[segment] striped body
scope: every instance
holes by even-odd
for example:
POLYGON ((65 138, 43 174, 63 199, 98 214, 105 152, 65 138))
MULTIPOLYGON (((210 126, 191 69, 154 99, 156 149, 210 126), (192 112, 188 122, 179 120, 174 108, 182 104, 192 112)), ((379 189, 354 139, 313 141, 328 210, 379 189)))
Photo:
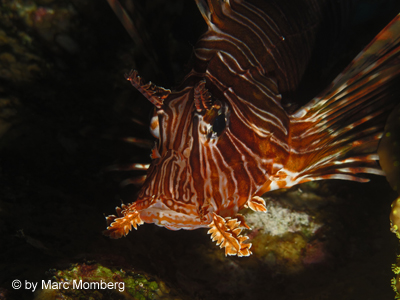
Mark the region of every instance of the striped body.
MULTIPOLYGON (((385 49, 378 57, 367 47, 327 90, 292 115, 287 113, 281 103, 283 98, 292 98, 305 71, 315 43, 318 29, 324 17, 323 10, 334 1, 286 1, 196 0, 209 29, 195 46, 193 67, 176 92, 144 83, 135 71, 126 78, 156 106, 156 125, 153 133, 158 139, 152 155, 153 160, 136 202, 117 208, 118 215, 107 217, 109 224, 107 234, 115 238, 126 235, 131 228, 144 223, 153 223, 173 230, 209 227, 211 236, 229 255, 248 256, 250 245, 245 243, 246 237, 240 235, 241 229, 247 226, 238 211, 246 205, 257 211, 266 211, 264 203, 259 196, 268 191, 314 180, 334 178, 366 181, 353 175, 357 173, 383 174, 375 162, 377 144, 382 132, 385 118, 394 103, 386 89, 399 74, 399 19, 392 22, 395 26, 376 38, 374 42, 395 43, 394 51, 385 49), (388 37, 388 31, 398 38, 388 37), (372 95, 374 91, 379 91, 380 95, 372 95), (365 95, 368 90, 372 96, 365 95)), ((337 14, 343 8, 337 6, 337 14)))

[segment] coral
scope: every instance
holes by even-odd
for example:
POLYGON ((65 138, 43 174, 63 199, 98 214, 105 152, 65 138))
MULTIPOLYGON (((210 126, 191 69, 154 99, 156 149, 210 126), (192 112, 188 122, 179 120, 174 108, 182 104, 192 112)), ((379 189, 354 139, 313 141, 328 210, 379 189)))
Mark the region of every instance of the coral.
MULTIPOLYGON (((396 299, 400 299, 400 267, 396 264, 392 264, 392 270, 396 277, 392 278, 391 283, 393 290, 396 293, 395 298, 396 299)), ((398 255, 397 258, 398 262, 400 259, 400 255, 398 255)))
POLYGON ((0 96, 0 138, 9 130, 11 126, 17 122, 17 109, 16 109, 20 104, 19 99, 15 97, 1 98, 0 96))
POLYGON ((8 4, 8 8, 13 12, 24 22, 26 26, 35 30, 41 38, 50 43, 57 42, 52 47, 57 45, 68 52, 73 53, 77 53, 79 48, 74 40, 69 35, 69 33, 74 26, 72 21, 76 15, 76 12, 72 6, 65 3, 50 2, 46 3, 37 3, 34 1, 23 1, 15 0, 8 4))
POLYGON ((386 179, 394 190, 400 192, 400 104, 392 111, 386 123, 385 127, 385 131, 380 142, 378 150, 379 158, 379 162, 386 175, 386 179))
POLYGON ((72 4, 64 1, 16 0, 0 2, 0 79, 4 79, 15 83, 26 82, 31 82, 43 77, 52 70, 55 65, 63 69, 68 68, 65 55, 69 56, 81 53, 81 48, 78 39, 84 32, 79 26, 80 20, 77 12, 72 4))
MULTIPOLYGON (((21 81, 22 82, 31 80, 40 73, 41 69, 46 67, 46 64, 32 48, 29 42, 30 38, 25 33, 21 32, 15 35, 9 32, 2 30, 0 25, 0 48, 6 49, 10 52, 3 52, 0 56, 0 79, 4 79, 13 82, 21 81)), ((0 9, 0 19, 5 18, 0 9)))
POLYGON ((243 213, 251 230, 247 233, 253 246, 254 255, 260 259, 263 263, 278 270, 278 272, 288 274, 297 273, 305 268, 325 262, 329 255, 329 250, 323 241, 319 240, 319 236, 318 232, 323 232, 327 230, 326 221, 328 220, 321 207, 334 200, 331 190, 322 190, 320 184, 313 182, 311 183, 306 183, 292 189, 276 191, 269 197, 255 199, 256 204, 260 204, 265 211, 264 213, 254 212, 254 209, 246 209, 243 213))
POLYGON ((121 299, 136 299, 140 300, 155 299, 169 299, 169 290, 163 282, 149 279, 146 275, 130 271, 120 270, 112 268, 108 268, 97 263, 73 264, 69 269, 56 271, 56 270, 51 271, 53 275, 51 280, 44 280, 42 284, 42 289, 36 293, 35 299, 102 299, 106 298, 121 299))
POLYGON ((391 204, 392 210, 391 208, 390 219, 391 226, 390 230, 394 233, 396 234, 397 238, 399 238, 400 240, 400 235, 399 231, 400 225, 400 197, 399 197, 391 204))
MULTIPOLYGON (((390 226, 391 224, 390 230, 394 233, 395 233, 397 238, 400 239, 400 234, 399 230, 400 226, 400 197, 399 197, 391 204, 392 210, 391 208, 390 219, 390 226)), ((398 255, 396 264, 392 264, 392 270, 393 272, 396 276, 391 280, 391 284, 393 289, 396 294, 395 299, 400 299, 400 255, 398 255)))
POLYGON ((263 229, 264 233, 269 234, 273 236, 282 235, 288 232, 302 232, 309 236, 313 234, 323 225, 313 221, 307 213, 303 212, 297 212, 284 207, 279 203, 274 201, 270 198, 265 198, 266 204, 267 212, 263 214, 259 213, 249 213, 246 215, 246 219, 250 227, 254 229, 263 229))

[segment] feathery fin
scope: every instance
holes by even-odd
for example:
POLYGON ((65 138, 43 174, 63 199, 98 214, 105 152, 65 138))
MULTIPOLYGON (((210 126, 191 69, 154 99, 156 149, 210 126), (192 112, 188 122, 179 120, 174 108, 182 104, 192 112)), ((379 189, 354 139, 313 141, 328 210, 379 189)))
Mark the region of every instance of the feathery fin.
POLYGON ((248 249, 252 248, 250 243, 242 243, 249 238, 246 236, 240 236, 242 229, 240 228, 241 222, 237 219, 228 217, 224 218, 214 213, 213 214, 213 220, 209 227, 211 228, 208 232, 211 236, 212 241, 216 241, 217 245, 221 248, 225 247, 225 256, 230 255, 238 255, 239 257, 252 255, 252 252, 248 249))
POLYGON ((120 209, 119 207, 116 208, 117 216, 113 215, 107 216, 106 218, 108 226, 106 230, 102 232, 105 235, 111 237, 109 238, 117 239, 127 235, 131 231, 132 227, 136 229, 138 225, 142 225, 144 222, 141 220, 139 212, 136 209, 136 202, 131 204, 127 205, 122 204, 120 209))
POLYGON ((247 202, 248 207, 254 211, 259 212, 267 212, 266 204, 264 199, 258 196, 254 196, 247 202))
POLYGON ((308 181, 322 179, 341 179, 359 181, 367 180, 350 174, 360 173, 383 174, 376 162, 377 158, 376 152, 383 130, 386 118, 400 97, 400 87, 394 83, 400 78, 400 13, 392 22, 387 25, 332 83, 323 93, 291 116, 291 154, 285 168, 290 171, 292 185, 308 181))

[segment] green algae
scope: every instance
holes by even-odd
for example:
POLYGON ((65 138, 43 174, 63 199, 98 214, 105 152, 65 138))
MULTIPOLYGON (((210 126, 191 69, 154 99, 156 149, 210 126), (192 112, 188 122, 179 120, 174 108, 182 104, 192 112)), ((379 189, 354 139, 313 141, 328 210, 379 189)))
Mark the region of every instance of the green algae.
POLYGON ((37 292, 35 299, 56 299, 60 298, 67 299, 102 299, 106 298, 147 300, 156 299, 170 299, 168 294, 169 290, 164 283, 155 280, 144 274, 138 273, 134 271, 126 271, 122 269, 113 268, 109 268, 97 263, 83 263, 81 264, 73 264, 70 268, 63 270, 52 271, 53 275, 51 280, 45 281, 44 288, 37 292))

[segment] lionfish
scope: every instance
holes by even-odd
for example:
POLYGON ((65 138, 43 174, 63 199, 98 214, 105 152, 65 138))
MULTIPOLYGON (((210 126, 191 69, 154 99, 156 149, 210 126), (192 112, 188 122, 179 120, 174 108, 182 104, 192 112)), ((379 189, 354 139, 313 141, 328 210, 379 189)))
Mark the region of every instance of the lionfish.
MULTIPOLYGON (((248 226, 243 215, 237 212, 245 207, 260 212, 266 212, 265 202, 260 196, 267 192, 314 180, 337 179, 365 182, 369 180, 356 175, 362 173, 384 175, 378 164, 377 147, 383 132, 385 120, 399 98, 399 91, 394 81, 400 78, 400 14, 395 17, 327 88, 302 107, 289 114, 282 104, 298 87, 310 59, 317 30, 327 8, 334 9, 334 4, 327 1, 195 0, 208 28, 195 45, 192 68, 177 89, 171 91, 144 81, 134 70, 125 78, 155 106, 150 132, 157 138, 151 155, 152 161, 147 171, 147 176, 134 202, 116 208, 117 215, 106 216, 108 226, 105 234, 113 238, 125 236, 134 228, 144 223, 153 223, 171 230, 207 228, 212 240, 225 250, 225 255, 249 256, 251 245, 241 231, 248 226)), ((132 169, 146 167, 137 163, 132 169)))

